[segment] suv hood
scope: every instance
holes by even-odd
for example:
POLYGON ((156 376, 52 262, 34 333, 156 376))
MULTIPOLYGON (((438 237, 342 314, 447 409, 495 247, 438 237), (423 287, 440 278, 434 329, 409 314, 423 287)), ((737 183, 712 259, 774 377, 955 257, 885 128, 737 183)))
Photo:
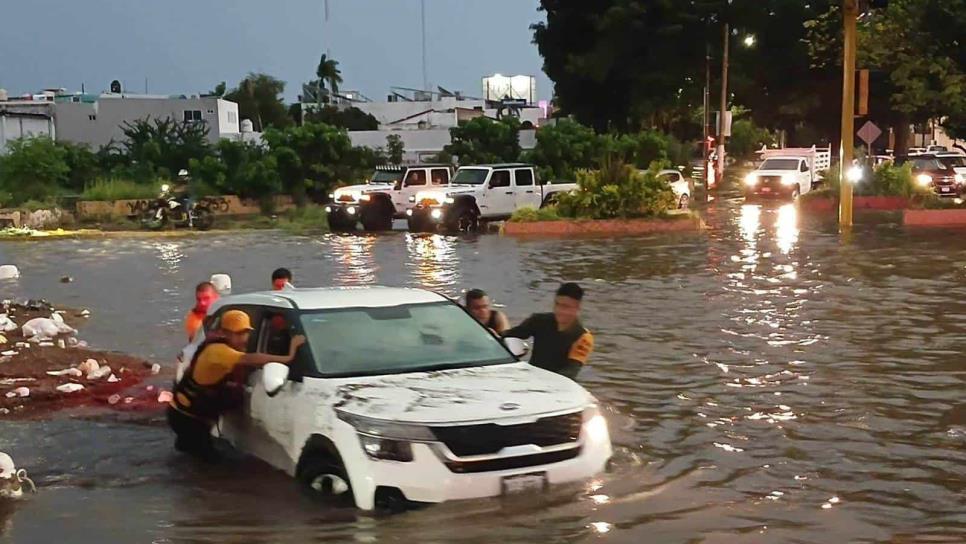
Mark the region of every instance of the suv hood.
POLYGON ((457 423, 517 418, 554 412, 577 411, 594 402, 593 397, 582 387, 568 378, 524 363, 515 363, 483 367, 339 380, 332 401, 334 409, 361 416, 397 422, 428 424, 457 423))
POLYGON ((798 175, 800 172, 796 169, 787 170, 775 169, 769 169, 765 170, 754 170, 752 173, 759 176, 763 175, 774 176, 780 176, 784 175, 791 176, 798 175))
POLYGON ((394 185, 390 183, 376 182, 375 183, 363 184, 339 187, 334 192, 337 199, 339 195, 348 193, 349 194, 361 194, 376 191, 380 191, 392 189, 394 185))

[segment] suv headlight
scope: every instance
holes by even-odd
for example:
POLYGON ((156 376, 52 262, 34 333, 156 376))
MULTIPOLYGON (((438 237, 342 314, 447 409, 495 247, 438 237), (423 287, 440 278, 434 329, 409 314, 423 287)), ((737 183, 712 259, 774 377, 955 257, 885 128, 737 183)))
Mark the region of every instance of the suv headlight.
POLYGON ((958 183, 962 184, 962 183, 966 182, 966 177, 965 177, 961 174, 955 174, 954 178, 956 183, 958 183))
POLYGON ((744 179, 744 181, 745 185, 750 186, 755 186, 758 182, 758 178, 756 174, 752 173, 749 173, 744 179))
POLYGON ((606 420, 600 411, 598 405, 594 404, 584 409, 583 416, 583 432, 589 441, 596 443, 603 443, 609 441, 609 433, 606 420))
POLYGON ((928 186, 932 181, 932 176, 925 174, 919 174, 916 178, 917 182, 922 186, 928 186))
POLYGON ((399 423, 351 414, 337 410, 337 418, 351 425, 356 431, 363 449, 371 459, 409 462, 413 460, 411 442, 429 442, 437 441, 431 430, 425 426, 399 423))

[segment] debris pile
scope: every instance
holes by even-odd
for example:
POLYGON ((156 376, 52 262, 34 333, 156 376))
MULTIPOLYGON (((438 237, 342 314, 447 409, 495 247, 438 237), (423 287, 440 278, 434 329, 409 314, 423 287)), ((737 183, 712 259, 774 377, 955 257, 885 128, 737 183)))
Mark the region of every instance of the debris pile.
POLYGON ((155 373, 148 362, 118 353, 91 350, 84 341, 77 339, 77 329, 91 314, 86 310, 79 311, 54 308, 45 300, 29 300, 21 302, 3 301, 0 311, 0 419, 15 417, 32 417, 64 408, 95 404, 110 405, 109 399, 127 393, 124 404, 132 405, 134 401, 149 398, 155 405, 157 394, 152 388, 134 393, 127 391, 155 373))

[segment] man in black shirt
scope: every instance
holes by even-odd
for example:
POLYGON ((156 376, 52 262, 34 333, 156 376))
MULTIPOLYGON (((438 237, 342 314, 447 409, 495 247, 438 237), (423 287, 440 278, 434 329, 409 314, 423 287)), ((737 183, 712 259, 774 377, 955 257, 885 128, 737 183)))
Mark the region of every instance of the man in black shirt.
POLYGON ((575 283, 564 283, 556 292, 553 313, 540 313, 532 315, 519 325, 504 332, 503 336, 525 339, 533 337, 533 349, 530 363, 537 367, 552 371, 574 379, 582 368, 593 349, 593 335, 578 321, 583 295, 583 289, 575 283))

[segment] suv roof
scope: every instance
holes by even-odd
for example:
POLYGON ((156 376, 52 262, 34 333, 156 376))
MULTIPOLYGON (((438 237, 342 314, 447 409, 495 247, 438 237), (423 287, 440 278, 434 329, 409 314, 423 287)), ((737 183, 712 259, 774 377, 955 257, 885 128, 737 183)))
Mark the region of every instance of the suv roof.
POLYGON ((492 164, 465 165, 465 167, 470 168, 514 168, 529 167, 533 167, 533 164, 519 163, 496 163, 492 164))
POLYGON ((338 288, 298 288, 279 291, 267 291, 227 296, 217 301, 213 309, 229 305, 249 305, 304 309, 309 310, 360 307, 385 307, 406 304, 414 304, 446 301, 448 299, 436 293, 420 289, 380 287, 342 287, 338 288))

